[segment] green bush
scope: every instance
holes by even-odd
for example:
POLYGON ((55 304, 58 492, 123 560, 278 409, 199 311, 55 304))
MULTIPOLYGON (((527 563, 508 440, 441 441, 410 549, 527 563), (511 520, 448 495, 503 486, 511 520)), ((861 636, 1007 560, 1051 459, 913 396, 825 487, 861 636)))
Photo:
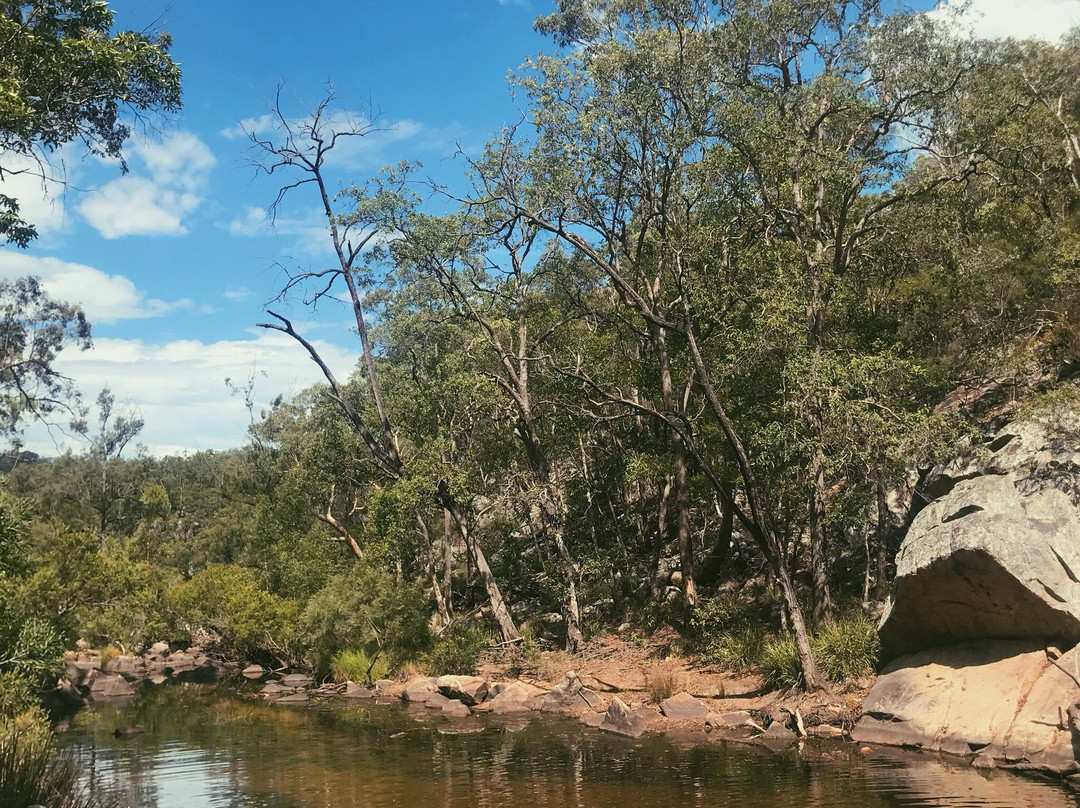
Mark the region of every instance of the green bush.
POLYGON ((713 660, 734 671, 745 671, 757 667, 761 664, 766 640, 766 633, 764 627, 759 625, 743 625, 721 635, 714 643, 708 656, 713 660))
POLYGON ((490 634, 475 626, 461 626, 455 628, 438 640, 433 649, 422 658, 422 668, 430 675, 470 675, 475 674, 481 653, 491 645, 492 641, 490 634))
MULTIPOLYGON (((876 665, 880 648, 879 639, 874 625, 861 615, 854 615, 837 620, 811 639, 811 649, 820 673, 833 682, 841 682, 871 673, 876 665)), ((794 638, 789 634, 766 642, 762 651, 761 672, 768 683, 779 688, 790 688, 802 684, 802 677, 794 638)))
POLYGON ((335 682, 341 683, 347 681, 370 684, 379 679, 386 678, 392 671, 389 660, 384 655, 379 654, 373 658, 363 649, 351 649, 340 652, 333 657, 330 663, 330 670, 335 682))
POLYGON ((334 657, 344 651, 362 649, 370 657, 380 652, 392 667, 413 659, 430 646, 431 637, 428 623, 432 608, 419 585, 399 580, 391 574, 358 561, 352 569, 331 579, 308 603, 300 619, 300 626, 307 656, 322 671, 328 669, 334 657))
POLYGON ((91 794, 78 765, 73 759, 57 752, 44 714, 38 709, 0 725, 0 806, 24 806, 39 805, 48 808, 103 808, 116 804, 91 794))
POLYGON ((784 635, 780 637, 767 640, 764 644, 761 657, 761 672, 767 683, 774 687, 788 689, 798 686, 803 682, 796 644, 793 635, 784 635))
POLYGON ((176 585, 168 592, 167 601, 178 624, 189 633, 202 629, 210 631, 220 639, 217 644, 220 651, 239 659, 257 660, 276 659, 282 662, 290 661, 295 652, 295 623, 298 611, 296 603, 272 595, 261 588, 252 570, 231 565, 208 567, 188 581, 176 585))
POLYGON ((9 721, 37 707, 39 703, 34 683, 23 674, 13 671, 0 672, 0 723, 9 721))
POLYGON ((819 633, 814 639, 813 647, 815 659, 822 674, 834 682, 840 682, 866 675, 874 671, 880 651, 880 642, 875 626, 863 615, 854 615, 836 621, 819 633))

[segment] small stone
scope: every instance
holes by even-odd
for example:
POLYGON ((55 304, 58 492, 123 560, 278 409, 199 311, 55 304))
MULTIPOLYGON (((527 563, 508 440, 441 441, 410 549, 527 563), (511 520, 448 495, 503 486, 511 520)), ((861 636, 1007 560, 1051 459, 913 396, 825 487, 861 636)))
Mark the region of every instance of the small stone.
POLYGON ((242 670, 242 675, 247 678, 252 679, 260 678, 267 672, 259 665, 251 665, 242 670))
POLYGON ((449 700, 442 708, 443 715, 452 718, 463 718, 468 717, 471 713, 470 709, 463 701, 457 700, 449 700))
POLYGON ((300 691, 288 694, 274 700, 274 703, 305 703, 310 699, 306 691, 300 691))
POLYGON ((347 682, 344 690, 342 694, 345 698, 356 699, 369 699, 374 697, 375 693, 371 690, 364 686, 353 682, 347 682))

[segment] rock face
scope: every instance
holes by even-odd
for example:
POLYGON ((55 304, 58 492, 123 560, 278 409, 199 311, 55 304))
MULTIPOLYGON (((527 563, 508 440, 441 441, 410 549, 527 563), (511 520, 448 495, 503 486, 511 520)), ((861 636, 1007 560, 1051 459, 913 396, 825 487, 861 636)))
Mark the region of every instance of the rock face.
POLYGON ((897 556, 897 574, 892 595, 879 628, 884 659, 958 641, 985 637, 1008 638, 1055 637, 1070 644, 1080 641, 1080 517, 1064 492, 1053 489, 1022 497, 1009 476, 984 476, 959 482, 950 493, 926 507, 913 522, 897 556))
POLYGON ((1080 663, 1080 650, 1075 649, 1053 664, 1042 646, 1033 641, 982 640, 931 650, 897 659, 882 672, 864 704, 864 714, 851 735, 857 742, 907 746, 956 754, 979 754, 983 761, 1062 773, 1078 771, 1074 743, 1080 745, 1080 734, 1069 727, 1067 715, 1080 696, 1080 689, 1069 673, 1080 663))
POLYGON ((1074 423, 1025 422, 1008 426, 978 448, 962 447, 957 460, 933 470, 920 490, 929 504, 914 518, 897 556, 897 576, 879 628, 884 667, 864 705, 864 714, 852 735, 859 742, 906 746, 977 757, 974 764, 985 769, 1002 765, 1068 774, 1080 771, 1080 726, 1074 728, 1073 714, 1080 714, 1080 612, 1080 418, 1074 423), (1062 656, 1058 648, 1074 648, 1062 656))

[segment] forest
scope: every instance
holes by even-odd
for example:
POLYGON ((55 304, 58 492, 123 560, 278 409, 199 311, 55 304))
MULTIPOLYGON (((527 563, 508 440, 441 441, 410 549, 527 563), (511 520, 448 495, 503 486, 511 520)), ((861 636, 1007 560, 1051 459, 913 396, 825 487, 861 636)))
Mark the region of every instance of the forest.
MULTIPOLYGON (((337 193, 324 172, 334 147, 367 131, 340 127, 331 93, 299 125, 279 108, 277 135, 250 134, 262 171, 282 180, 278 201, 302 199, 324 218, 333 265, 288 270, 280 301, 344 300, 354 323, 356 369, 338 379, 299 329, 271 303, 261 327, 284 333, 321 368, 326 382, 263 409, 254 404, 260 376, 229 382, 252 414, 247 446, 161 458, 135 450, 142 421, 104 389, 76 424, 88 449, 51 458, 11 451, 0 490, 0 715, 18 716, 57 675, 61 652, 81 641, 117 652, 196 643, 225 658, 371 679, 405 667, 466 672, 481 652, 528 654, 548 646, 576 652, 593 636, 626 624, 644 632, 672 626, 690 652, 731 668, 762 670, 775 684, 815 689, 874 668, 874 620, 887 596, 897 547, 920 505, 919 480, 960 442, 1015 417, 1055 417, 1080 407, 1080 33, 1058 42, 966 39, 922 14, 890 13, 876 0, 736 3, 675 0, 563 0, 536 24, 554 47, 515 70, 510 81, 529 114, 469 157, 461 190, 432 185, 419 164, 394 165, 337 193)), ((82 406, 50 362, 91 337, 83 313, 25 280, 0 284, 4 429, 13 437, 32 418, 63 420, 82 406)), ((154 51, 135 102, 167 109, 179 103, 163 42, 145 41, 154 51)), ((15 201, 0 195, 0 234, 17 246, 34 238, 15 201)), ((4 148, 53 146, 72 134, 17 130, 4 111, 4 148)), ((122 146, 115 109, 86 119, 105 149, 122 146)))

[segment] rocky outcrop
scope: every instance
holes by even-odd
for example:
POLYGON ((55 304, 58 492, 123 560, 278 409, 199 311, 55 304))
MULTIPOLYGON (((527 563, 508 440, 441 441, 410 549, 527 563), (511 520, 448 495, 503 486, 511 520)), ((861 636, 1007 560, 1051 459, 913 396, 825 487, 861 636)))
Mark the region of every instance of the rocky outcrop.
POLYGON ((1072 672, 1080 669, 1080 650, 1075 649, 1056 660, 1057 650, 1048 650, 1033 641, 980 640, 931 650, 897 659, 883 671, 864 703, 864 714, 852 734, 855 741, 910 747, 960 755, 977 754, 982 762, 1068 774, 1080 770, 1075 750, 1080 747, 1080 737, 1067 718, 1080 697, 1080 679, 1072 672))
POLYGON ((975 757, 972 765, 985 768, 1006 766, 1067 774, 1080 771, 1080 735, 1071 716, 1080 714, 1080 620, 1080 425, 1032 421, 1007 426, 980 447, 961 446, 956 461, 933 470, 920 490, 929 503, 914 518, 898 553, 896 579, 879 627, 883 659, 887 662, 866 700, 853 736, 859 742, 904 746, 975 757))
POLYGON ((960 482, 945 496, 926 507, 913 522, 897 556, 897 572, 892 595, 879 626, 883 660, 945 644, 979 638, 1052 638, 1071 644, 1080 641, 1080 514, 1064 493, 1053 488, 1022 497, 1010 476, 987 475, 960 482))

